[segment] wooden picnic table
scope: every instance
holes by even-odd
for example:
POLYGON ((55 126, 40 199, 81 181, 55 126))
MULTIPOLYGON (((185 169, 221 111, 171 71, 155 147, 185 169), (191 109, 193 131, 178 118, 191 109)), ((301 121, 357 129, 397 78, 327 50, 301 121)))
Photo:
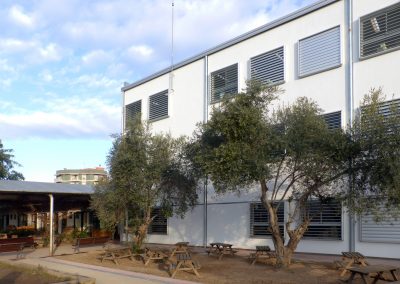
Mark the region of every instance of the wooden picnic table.
POLYGON ((104 251, 100 256, 101 263, 104 260, 109 260, 113 261, 117 266, 118 264, 118 259, 127 258, 128 258, 133 261, 133 255, 131 250, 130 247, 122 246, 105 246, 104 251))
POLYGON ((139 256, 141 256, 145 266, 147 266, 150 262, 152 260, 165 260, 169 258, 169 256, 162 250, 158 248, 151 248, 151 249, 146 247, 144 253, 139 256))
POLYGON ((350 267, 357 266, 364 266, 364 267, 368 265, 368 263, 365 256, 358 252, 342 252, 342 261, 336 261, 335 263, 339 269, 342 269, 340 276, 344 276, 349 270, 350 267))
POLYGON ((262 260, 276 259, 276 255, 275 252, 271 251, 270 247, 268 246, 256 246, 256 252, 250 255, 251 263, 251 265, 253 265, 257 262, 261 261, 262 260))
POLYGON ((224 255, 230 255, 232 256, 239 251, 232 249, 232 244, 223 243, 217 242, 214 243, 210 243, 210 247, 211 246, 207 251, 208 255, 213 254, 217 255, 219 260, 221 260, 224 255))
POLYGON ((174 278, 176 273, 179 271, 192 271, 197 277, 201 277, 200 276, 197 270, 201 268, 199 264, 197 262, 193 260, 191 254, 181 253, 176 255, 177 262, 176 263, 172 263, 170 267, 170 271, 172 272, 171 278, 174 278))
POLYGON ((370 266, 362 267, 352 267, 348 268, 348 269, 351 273, 350 277, 346 280, 344 281, 348 283, 353 283, 353 280, 356 275, 360 275, 362 280, 364 284, 368 284, 367 278, 369 277, 369 276, 373 278, 372 284, 374 284, 378 282, 378 280, 388 281, 394 283, 391 281, 395 281, 399 280, 395 272, 398 268, 394 266, 384 265, 368 265, 370 266), (384 272, 389 273, 390 273, 393 279, 388 279, 383 276, 384 272))
POLYGON ((189 254, 188 247, 189 242, 177 242, 175 245, 175 247, 172 252, 170 256, 171 259, 175 254, 189 254))

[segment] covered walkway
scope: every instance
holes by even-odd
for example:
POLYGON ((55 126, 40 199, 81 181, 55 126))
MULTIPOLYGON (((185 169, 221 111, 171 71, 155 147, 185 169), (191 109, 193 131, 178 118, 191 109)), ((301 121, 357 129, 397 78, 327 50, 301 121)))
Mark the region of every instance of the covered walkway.
POLYGON ((35 229, 44 228, 49 230, 50 243, 49 250, 50 256, 53 252, 54 236, 54 232, 67 226, 68 219, 70 218, 75 228, 77 224, 75 216, 63 216, 59 221, 58 212, 65 212, 77 209, 80 213, 78 227, 83 228, 83 224, 90 224, 89 214, 83 215, 90 205, 90 196, 94 191, 92 187, 87 185, 69 184, 21 181, 0 180, 0 230, 4 230, 8 225, 18 226, 23 225, 30 225, 35 229), (29 224, 26 219, 21 225, 20 215, 27 216, 28 213, 31 219, 29 224), (17 223, 10 223, 10 215, 18 221, 17 223), (44 213, 44 218, 38 218, 44 213), (54 213, 57 213, 56 218, 54 213))

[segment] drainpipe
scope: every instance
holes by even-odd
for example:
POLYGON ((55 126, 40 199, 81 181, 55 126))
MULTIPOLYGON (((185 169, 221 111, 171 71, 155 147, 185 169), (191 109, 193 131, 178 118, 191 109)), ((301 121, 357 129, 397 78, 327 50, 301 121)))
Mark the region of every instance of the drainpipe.
POLYGON ((49 255, 52 256, 53 256, 54 250, 53 248, 54 244, 54 238, 53 225, 54 213, 53 215, 54 207, 54 198, 52 194, 49 194, 50 200, 50 229, 49 246, 49 255))
MULTIPOLYGON (((208 119, 208 57, 209 56, 205 55, 204 60, 204 104, 203 123, 207 123, 208 119)), ((208 179, 206 176, 204 183, 204 192, 203 196, 204 198, 203 203, 204 201, 204 206, 203 213, 204 211, 203 222, 204 232, 203 241, 203 245, 206 249, 207 245, 207 238, 208 218, 207 214, 208 208, 208 200, 207 196, 208 186, 208 179)))
MULTIPOLYGON (((354 60, 353 49, 353 0, 345 0, 346 20, 346 28, 347 42, 346 65, 346 83, 347 91, 346 89, 347 97, 347 109, 346 109, 348 120, 349 127, 353 127, 352 126, 354 119, 354 98, 353 65, 354 60)), ((355 233, 356 219, 354 214, 349 214, 349 251, 355 251, 355 233)), ((352 176, 349 176, 349 190, 352 191, 352 176)))

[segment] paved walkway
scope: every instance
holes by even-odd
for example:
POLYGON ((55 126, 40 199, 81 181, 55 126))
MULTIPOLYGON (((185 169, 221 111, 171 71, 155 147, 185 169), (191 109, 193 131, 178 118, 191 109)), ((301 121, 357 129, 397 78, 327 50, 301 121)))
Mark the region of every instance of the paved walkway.
MULTIPOLYGON (((171 284, 191 284, 196 283, 187 281, 161 277, 152 275, 110 268, 67 261, 51 257, 47 257, 49 253, 48 249, 40 248, 28 253, 24 259, 16 260, 16 253, 4 253, 0 254, 0 261, 16 264, 22 263, 36 266, 40 265, 49 269, 88 277, 96 279, 96 284, 122 283, 125 284, 164 284, 162 283, 171 284)), ((72 254, 71 246, 61 246, 56 250, 56 255, 60 255, 65 253, 72 254)), ((85 248, 85 251, 93 250, 97 250, 101 247, 85 248)))

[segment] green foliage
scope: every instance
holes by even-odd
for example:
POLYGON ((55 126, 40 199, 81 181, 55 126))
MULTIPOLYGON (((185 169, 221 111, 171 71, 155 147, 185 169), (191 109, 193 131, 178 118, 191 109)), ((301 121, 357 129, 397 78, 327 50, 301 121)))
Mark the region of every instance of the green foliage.
POLYGON ((379 219, 383 213, 386 214, 391 213, 395 216, 399 214, 400 204, 400 109, 398 104, 393 101, 389 101, 387 108, 389 116, 385 116, 379 108, 386 99, 381 89, 373 89, 363 99, 360 111, 357 114, 352 130, 352 134, 354 145, 358 150, 358 154, 353 157, 352 164, 352 178, 351 189, 348 193, 344 195, 344 200, 350 211, 359 214, 366 211, 374 214, 379 219))
POLYGON ((92 198, 92 206, 104 227, 111 230, 117 224, 124 221, 126 211, 130 217, 129 224, 136 227, 135 231, 140 235, 140 239, 143 240, 151 220, 150 214, 153 207, 161 207, 166 216, 177 214, 182 215, 195 204, 197 200, 196 186, 197 180, 190 170, 189 164, 185 162, 184 152, 185 138, 173 139, 170 135, 152 134, 147 123, 141 122, 139 118, 128 123, 126 131, 123 135, 114 135, 115 140, 108 156, 109 179, 98 185, 92 198))
POLYGON ((14 155, 13 157, 12 152, 14 151, 10 149, 4 149, 1 140, 0 141, 0 179, 7 180, 24 180, 24 178, 23 174, 14 170, 15 165, 16 166, 20 166, 20 164, 19 164, 13 160, 14 155))
POLYGON ((194 171, 210 178, 217 193, 224 193, 228 191, 239 192, 259 184, 261 201, 269 213, 269 227, 278 257, 277 265, 289 264, 291 255, 306 230, 312 217, 307 212, 308 207, 306 201, 312 197, 324 200, 336 194, 334 189, 339 187, 348 170, 348 162, 352 149, 349 143, 350 139, 341 129, 330 130, 321 116, 321 111, 316 103, 304 97, 300 97, 293 105, 277 107, 275 112, 271 112, 273 102, 281 91, 274 86, 265 86, 254 81, 249 83, 246 91, 237 95, 232 99, 223 101, 219 107, 213 109, 211 118, 207 123, 200 125, 192 142, 188 147, 188 156, 192 161, 193 166, 201 169, 194 171), (289 236, 289 241, 285 246, 277 221, 277 207, 284 199, 295 200, 294 209, 289 215, 286 224, 286 231, 289 236))
POLYGON ((194 165, 202 169, 202 174, 208 174, 218 192, 239 191, 262 181, 270 181, 269 186, 272 199, 283 198, 291 194, 321 195, 330 184, 342 177, 345 171, 349 152, 347 136, 340 130, 333 131, 329 130, 316 103, 306 98, 299 98, 293 105, 278 108, 275 112, 271 113, 271 104, 281 91, 275 87, 263 86, 255 82, 250 82, 245 93, 238 94, 233 100, 225 100, 220 107, 213 110, 211 119, 205 124, 199 126, 194 140, 189 147, 189 153, 194 165))

